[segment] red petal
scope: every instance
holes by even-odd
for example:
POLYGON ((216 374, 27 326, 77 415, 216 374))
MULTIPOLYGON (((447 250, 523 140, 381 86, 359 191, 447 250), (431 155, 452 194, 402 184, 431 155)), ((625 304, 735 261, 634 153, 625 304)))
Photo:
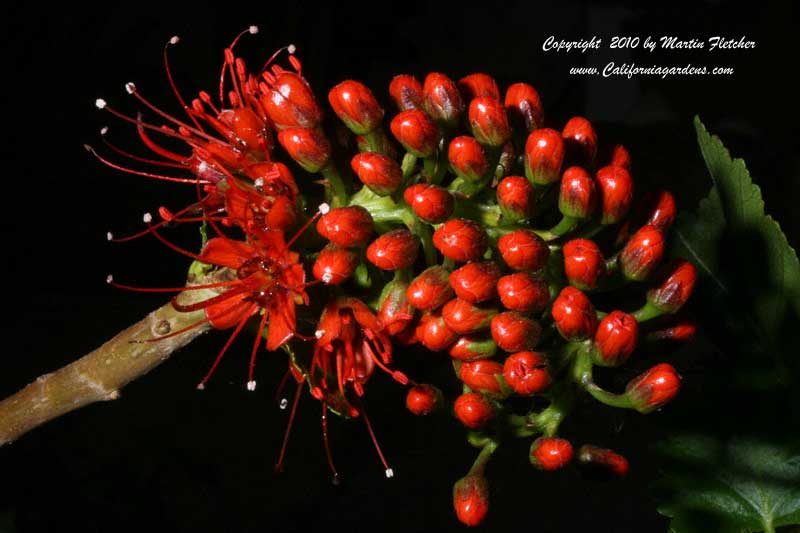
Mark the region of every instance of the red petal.
POLYGON ((209 306, 205 310, 206 316, 211 324, 216 329, 228 329, 239 323, 253 304, 249 301, 243 300, 249 295, 246 292, 209 306))
POLYGON ((256 255, 253 247, 244 242, 221 237, 209 239, 200 256, 203 262, 210 264, 237 269, 246 261, 256 255))
POLYGON ((269 310, 269 320, 268 333, 266 347, 268 351, 274 351, 291 338, 295 334, 296 326, 295 303, 285 295, 275 296, 269 310))

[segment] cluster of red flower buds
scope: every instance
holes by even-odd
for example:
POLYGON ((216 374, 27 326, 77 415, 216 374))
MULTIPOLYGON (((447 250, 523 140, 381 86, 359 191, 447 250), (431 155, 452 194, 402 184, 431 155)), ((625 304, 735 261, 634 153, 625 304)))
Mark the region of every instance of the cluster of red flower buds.
MULTIPOLYGON (((622 145, 600 151, 594 126, 584 117, 572 117, 561 130, 546 127, 542 103, 533 86, 516 82, 502 94, 494 79, 479 72, 454 81, 442 73, 429 73, 422 82, 410 75, 397 75, 387 90, 398 112, 390 120, 373 92, 359 81, 346 80, 329 91, 328 102, 339 123, 323 122, 324 110, 301 73, 300 63, 288 48, 291 71, 275 65, 277 52, 258 73, 251 73, 232 51, 241 34, 225 52, 223 74, 233 86, 226 96, 221 86, 218 108, 204 91, 185 108, 189 120, 177 119, 153 107, 130 83, 127 90, 168 122, 157 127, 97 103, 136 126, 145 145, 164 159, 162 166, 186 170, 193 176, 181 178, 137 171, 132 172, 195 185, 198 201, 176 213, 160 208, 161 220, 144 230, 177 250, 158 230, 170 222, 203 221, 216 233, 197 254, 177 249, 195 260, 192 273, 230 269, 229 281, 193 286, 218 289, 219 295, 199 304, 175 307, 187 311, 203 309, 214 328, 235 330, 214 366, 248 320, 261 324, 253 347, 248 388, 255 389, 252 371, 261 337, 270 352, 282 347, 289 355, 289 371, 300 385, 305 382, 323 406, 323 435, 327 435, 327 411, 346 417, 363 417, 389 478, 394 474, 384 458, 364 409, 365 386, 377 367, 409 388, 405 404, 415 416, 450 410, 468 430, 468 441, 481 450, 469 473, 455 484, 453 502, 458 519, 469 526, 482 522, 489 508, 488 460, 508 436, 532 439, 529 460, 536 469, 553 472, 573 463, 622 477, 628 472, 627 460, 614 451, 587 444, 576 451, 559 426, 582 397, 648 414, 669 402, 678 393, 680 378, 671 364, 660 363, 631 379, 622 393, 608 392, 594 381, 592 368, 624 366, 642 343, 689 340, 694 324, 676 315, 692 292, 696 274, 692 264, 682 260, 663 266, 666 236, 675 216, 675 202, 667 190, 645 196, 635 203, 630 155, 622 145), (448 355, 464 390, 451 404, 434 385, 418 384, 392 366, 393 345, 414 345, 448 355), (322 314, 315 332, 298 333, 295 305, 322 314), (320 178, 322 193, 294 184, 292 165, 320 178), (603 303, 625 287, 624 308, 601 311, 592 303, 595 294, 603 292, 603 303), (188 154, 173 153, 154 141, 154 134, 181 139, 191 148, 188 154), (639 309, 628 309, 632 287, 644 289, 639 309), (302 242, 302 255, 289 247, 302 242), (355 142, 340 133, 348 129, 355 142)), ((326 457, 338 479, 326 437, 326 457)))

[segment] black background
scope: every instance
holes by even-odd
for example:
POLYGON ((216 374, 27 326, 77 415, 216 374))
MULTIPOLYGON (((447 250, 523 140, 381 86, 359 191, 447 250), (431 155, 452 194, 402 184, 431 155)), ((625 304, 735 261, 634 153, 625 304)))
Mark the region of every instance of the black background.
MULTIPOLYGON (((123 245, 105 243, 105 231, 125 233, 141 228, 141 214, 163 205, 178 207, 191 200, 191 190, 111 171, 93 160, 80 146, 99 143, 99 128, 110 124, 112 138, 127 149, 136 146, 130 127, 93 108, 97 96, 130 113, 138 109, 122 87, 130 80, 152 101, 177 112, 160 66, 161 46, 175 33, 183 39, 170 55, 176 79, 185 94, 216 87, 222 50, 247 25, 259 24, 261 33, 245 37, 237 51, 255 65, 279 46, 295 42, 307 77, 319 96, 347 76, 363 80, 390 108, 385 89, 393 74, 443 71, 455 79, 478 70, 494 75, 502 87, 519 80, 532 83, 542 95, 549 124, 559 128, 572 115, 584 115, 594 121, 602 142, 622 142, 632 151, 636 179, 675 189, 681 208, 693 207, 710 185, 695 143, 692 116, 700 113, 710 131, 720 135, 734 155, 744 157, 766 200, 796 248, 799 238, 797 85, 789 78, 796 54, 797 13, 788 3, 740 7, 728 2, 696 2, 695 6, 641 9, 627 2, 537 4, 520 1, 472 7, 457 4, 400 2, 324 6, 267 2, 176 5, 133 3, 92 9, 74 6, 12 5, 4 9, 2 141, 4 309, 0 371, 0 396, 7 396, 40 374, 62 366, 91 349, 162 302, 161 298, 115 291, 103 282, 110 271, 121 281, 146 286, 180 285, 187 264, 149 238, 123 245), (649 53, 641 51, 543 52, 540 45, 548 35, 566 39, 613 36, 746 37, 757 42, 755 50, 649 53), (733 66, 734 76, 612 79, 569 76, 569 66, 601 66, 610 60, 643 64, 733 66)), ((261 356, 257 392, 245 392, 247 340, 235 346, 205 392, 193 389, 223 342, 224 334, 216 332, 197 341, 154 372, 125 388, 119 402, 92 406, 50 423, 0 451, 0 531, 47 531, 69 528, 91 531, 159 529, 178 531, 304 531, 312 529, 434 531, 459 529, 449 503, 452 483, 466 471, 473 455, 454 419, 416 420, 403 409, 404 390, 380 376, 370 383, 366 402, 397 478, 386 481, 363 424, 334 421, 331 439, 344 484, 332 487, 321 444, 317 403, 306 396, 302 401, 283 476, 272 473, 286 421, 272 397, 286 365, 281 355, 261 356)), ((492 510, 483 527, 488 531, 511 527, 542 531, 662 531, 667 526, 645 488, 659 469, 647 446, 661 437, 658 414, 643 417, 590 408, 572 418, 565 429, 578 443, 589 441, 619 449, 631 459, 633 473, 624 481, 608 484, 583 480, 572 470, 550 476, 531 471, 523 442, 502 448, 491 468, 492 510)), ((447 377, 447 360, 401 353, 399 365, 424 378, 447 377)), ((692 376, 702 385, 702 370, 692 376)))

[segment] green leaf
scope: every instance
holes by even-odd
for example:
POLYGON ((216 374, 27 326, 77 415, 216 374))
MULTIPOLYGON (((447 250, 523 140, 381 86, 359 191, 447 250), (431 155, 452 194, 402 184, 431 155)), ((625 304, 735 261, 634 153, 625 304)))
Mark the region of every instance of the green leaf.
POLYGON ((776 527, 800 523, 800 450, 796 447, 774 445, 755 438, 737 438, 726 442, 704 435, 691 434, 673 437, 658 448, 669 461, 670 466, 664 476, 655 486, 656 493, 660 495, 662 502, 658 509, 663 514, 672 518, 671 531, 685 533, 716 531, 737 532, 775 531, 776 527))

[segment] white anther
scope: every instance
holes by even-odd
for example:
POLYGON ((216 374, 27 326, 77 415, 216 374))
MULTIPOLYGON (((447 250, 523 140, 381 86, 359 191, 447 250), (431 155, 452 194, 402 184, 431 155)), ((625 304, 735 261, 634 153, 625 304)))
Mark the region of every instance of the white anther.
POLYGON ((206 162, 205 161, 201 161, 198 166, 198 170, 200 173, 204 173, 207 169, 208 166, 206 162))
POLYGON ((325 284, 329 284, 333 279, 333 275, 329 272, 325 272, 327 273, 324 273, 321 279, 325 284))
POLYGON ((203 390, 205 389, 205 385, 203 383, 199 383, 196 387, 197 390, 203 390))
POLYGON ((287 50, 289 54, 294 54, 296 51, 296 47, 294 44, 290 44, 289 46, 288 44, 287 50))
POLYGON ((180 39, 181 38, 177 35, 175 35, 170 38, 168 42, 172 45, 179 43, 180 39))
POLYGON ((128 93, 128 94, 132 94, 136 91, 136 87, 134 83, 130 82, 129 82, 125 84, 125 88, 128 93))
POLYGON ((106 126, 105 126, 101 128, 100 133, 103 136, 105 136, 109 130, 110 129, 106 126))
POLYGON ((288 401, 285 397, 280 400, 279 407, 281 410, 285 410, 288 405, 288 401))
POLYGON ((148 211, 146 214, 145 212, 142 218, 144 222, 144 223, 149 224, 152 220, 152 216, 148 211))
POLYGON ((256 25, 253 25, 249 26, 248 30, 250 34, 257 34, 259 31, 259 27, 256 25))
POLYGON ((393 478, 394 477, 394 473, 392 469, 393 468, 387 468, 385 471, 386 478, 389 479, 393 478))
POLYGON ((255 380, 252 380, 248 381, 246 386, 248 391, 255 391, 256 387, 256 382, 255 380))
POLYGON ((325 331, 323 330, 316 330, 314 334, 317 339, 321 339, 325 334, 325 331))
POLYGON ((103 109, 106 107, 107 103, 104 99, 100 98, 97 98, 95 102, 95 106, 99 109, 103 109))
POLYGON ((113 281, 113 275, 109 274, 106 279, 106 283, 111 284, 113 281))
POLYGON ((107 240, 110 241, 114 239, 112 232, 108 231, 106 235, 107 240))
POLYGON ((331 209, 329 204, 325 203, 323 203, 319 205, 318 209, 320 213, 324 215, 328 213, 331 209))
POLYGON ((260 177, 254 180, 254 186, 258 189, 262 189, 264 184, 264 182, 263 178, 260 177))

